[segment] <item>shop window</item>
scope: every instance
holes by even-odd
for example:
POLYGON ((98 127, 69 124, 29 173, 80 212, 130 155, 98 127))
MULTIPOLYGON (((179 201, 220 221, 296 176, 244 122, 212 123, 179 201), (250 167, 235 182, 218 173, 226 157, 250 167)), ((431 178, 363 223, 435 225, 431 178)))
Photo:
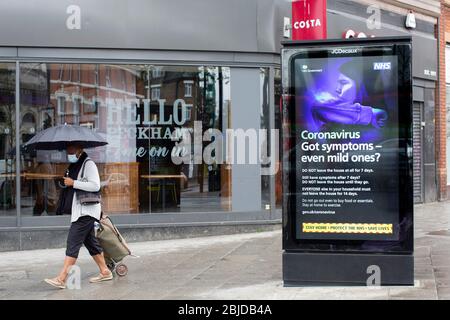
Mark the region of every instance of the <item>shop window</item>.
MULTIPOLYGON (((226 130, 228 126, 228 113, 230 109, 230 69, 221 67, 183 66, 162 66, 155 69, 150 65, 126 65, 78 64, 71 70, 80 70, 79 82, 59 82, 58 78, 72 66, 47 63, 41 63, 34 77, 23 77, 21 101, 31 102, 21 106, 21 111, 43 116, 36 123, 36 133, 50 126, 65 123, 77 123, 95 131, 109 142, 107 146, 85 150, 96 163, 100 174, 102 189, 102 209, 108 215, 127 214, 147 214, 161 212, 171 213, 190 212, 214 212, 231 210, 231 170, 218 160, 210 164, 194 162, 195 150, 203 149, 212 142, 206 141, 194 146, 193 132, 195 120, 199 119, 203 132, 209 129, 226 130), (185 156, 182 163, 174 162, 170 154, 180 142, 185 142, 185 156), (183 87, 185 78, 191 79, 191 97, 186 102, 183 87), (50 85, 38 87, 34 84, 41 78, 50 85), (48 114, 50 120, 44 123, 44 114, 48 114), (147 75, 157 76, 157 81, 147 75), (42 97, 32 100, 32 96, 42 97)), ((21 149, 22 166, 20 171, 25 175, 33 172, 33 179, 24 179, 21 185, 21 216, 55 216, 61 188, 57 178, 62 176, 68 164, 64 152, 39 150, 33 154, 21 149)), ((36 68, 36 63, 21 63, 21 72, 25 73, 36 68)), ((30 137, 20 135, 21 145, 30 137)), ((4 143, 8 145, 7 137, 4 143)))
POLYGON ((35 124, 36 122, 35 116, 31 113, 27 113, 23 116, 22 123, 25 124, 35 124))
POLYGON ((7 145, 6 141, 7 139, 7 135, 3 133, 0 133, 0 159, 4 160, 6 158, 7 152, 7 145))
MULTIPOLYGON (((49 113, 45 112, 43 118, 43 129, 46 129, 52 126, 53 121, 53 117, 52 116, 51 117, 49 113)), ((52 111, 51 109, 50 112, 52 111)))
POLYGON ((192 106, 186 105, 186 108, 185 119, 188 121, 192 120, 192 106))
POLYGON ((67 81, 71 82, 73 81, 72 77, 73 71, 73 66, 74 65, 70 64, 67 69, 68 69, 68 76, 67 81))
POLYGON ((56 97, 57 111, 59 124, 69 123, 71 122, 66 122, 70 119, 67 119, 66 114, 67 114, 66 109, 66 99, 67 99, 66 95, 62 94, 57 94, 56 97))
POLYGON ((72 113, 74 117, 74 124, 79 124, 79 116, 82 103, 82 96, 77 95, 73 95, 72 98, 72 113))
POLYGON ((184 88, 185 92, 184 96, 187 97, 192 97, 192 91, 193 85, 193 81, 184 81, 184 88))
POLYGON ((161 98, 161 86, 159 85, 155 85, 151 86, 151 99, 153 100, 157 100, 161 98))
POLYGON ((105 69, 105 83, 107 88, 111 88, 112 87, 111 76, 111 68, 110 66, 106 66, 105 69))
MULTIPOLYGON (((270 139, 269 141, 271 127, 270 122, 270 110, 269 87, 269 68, 262 68, 260 71, 260 101, 261 105, 260 110, 260 129, 267 130, 262 143, 263 149, 269 151, 270 149, 270 139)), ((261 175, 261 202, 262 210, 271 210, 271 177, 268 175, 261 175)), ((262 164, 262 169, 268 168, 268 165, 262 164)), ((271 156, 268 153, 267 156, 271 156)))
POLYGON ((6 123, 7 119, 5 112, 2 110, 0 110, 0 124, 2 124, 6 123))
POLYGON ((275 176, 275 198, 276 208, 281 210, 282 206, 282 161, 283 157, 282 152, 282 148, 283 144, 282 139, 282 118, 281 107, 282 88, 281 73, 281 69, 275 67, 274 72, 274 93, 275 97, 274 102, 275 106, 274 110, 275 124, 275 129, 277 129, 279 133, 279 140, 278 144, 279 148, 279 155, 277 164, 278 170, 275 176))
POLYGON ((123 68, 120 73, 121 77, 122 90, 125 91, 127 90, 127 85, 126 72, 123 68))
POLYGON ((164 74, 163 73, 162 67, 154 67, 152 71, 152 77, 155 78, 159 78, 163 77, 164 74))
POLYGON ((16 166, 15 125, 16 125, 15 118, 16 113, 15 96, 15 63, 0 63, 0 228, 2 225, 2 218, 6 216, 16 216, 16 197, 15 192, 16 166))
POLYGON ((100 105, 100 102, 98 97, 91 97, 93 98, 89 101, 85 101, 83 104, 83 114, 96 114, 100 105))
POLYGON ((94 70, 94 86, 98 86, 99 84, 99 66, 97 65, 95 65, 94 70))
POLYGON ((64 66, 65 65, 61 64, 60 63, 59 68, 57 80, 61 81, 63 80, 64 70, 64 66))
POLYGON ((66 103, 66 99, 65 95, 58 95, 56 99, 57 99, 57 103, 58 115, 62 116, 65 115, 66 103))
POLYGON ((77 76, 76 80, 79 84, 81 81, 81 65, 77 65, 77 76))

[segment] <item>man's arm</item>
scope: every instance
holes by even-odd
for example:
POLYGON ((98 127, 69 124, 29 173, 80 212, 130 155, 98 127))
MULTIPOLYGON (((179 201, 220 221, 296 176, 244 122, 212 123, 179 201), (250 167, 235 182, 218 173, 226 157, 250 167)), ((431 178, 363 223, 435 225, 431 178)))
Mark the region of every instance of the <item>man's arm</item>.
POLYGON ((84 175, 87 181, 85 182, 86 181, 75 180, 73 186, 76 189, 78 189, 90 192, 96 192, 100 190, 100 179, 98 171, 96 164, 92 161, 87 161, 85 164, 85 170, 84 175))

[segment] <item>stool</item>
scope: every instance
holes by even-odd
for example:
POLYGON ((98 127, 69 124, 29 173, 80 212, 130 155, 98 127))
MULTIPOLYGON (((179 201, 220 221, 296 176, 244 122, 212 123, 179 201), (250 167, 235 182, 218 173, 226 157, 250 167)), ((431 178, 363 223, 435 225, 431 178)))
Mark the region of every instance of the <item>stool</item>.
POLYGON ((158 203, 160 200, 160 196, 161 188, 160 184, 158 184, 156 185, 147 186, 147 191, 148 189, 151 193, 152 192, 156 191, 157 193, 157 199, 156 199, 158 203))

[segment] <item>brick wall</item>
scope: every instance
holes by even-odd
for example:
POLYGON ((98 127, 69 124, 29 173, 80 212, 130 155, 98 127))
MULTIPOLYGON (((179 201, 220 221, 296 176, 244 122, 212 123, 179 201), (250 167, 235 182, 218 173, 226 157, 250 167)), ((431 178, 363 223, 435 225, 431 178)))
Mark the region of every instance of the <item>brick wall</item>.
POLYGON ((438 99, 436 105, 436 156, 437 168, 438 190, 438 196, 439 200, 443 200, 447 199, 447 175, 446 152, 446 141, 447 137, 446 128, 446 91, 445 58, 445 49, 446 41, 450 41, 449 34, 450 36, 450 5, 445 3, 449 1, 441 0, 441 14, 439 20, 439 83, 437 95, 438 99))

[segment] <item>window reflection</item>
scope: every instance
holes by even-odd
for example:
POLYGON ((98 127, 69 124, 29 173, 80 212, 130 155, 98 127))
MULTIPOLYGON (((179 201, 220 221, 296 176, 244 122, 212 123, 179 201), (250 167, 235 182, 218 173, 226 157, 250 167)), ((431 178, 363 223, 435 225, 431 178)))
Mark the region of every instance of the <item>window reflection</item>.
POLYGON ((16 216, 15 195, 15 189, 16 171, 15 156, 16 152, 15 145, 15 118, 16 114, 15 109, 15 63, 0 63, 0 216, 16 216))
MULTIPOLYGON (((281 69, 275 67, 274 72, 274 93, 275 97, 274 102, 275 107, 274 111, 275 123, 275 128, 282 132, 282 113, 281 109, 282 107, 281 102, 282 92, 281 73, 281 69)), ((283 160, 282 152, 282 148, 283 144, 282 139, 282 135, 280 134, 279 139, 279 161, 278 163, 279 169, 275 176, 275 200, 277 209, 281 209, 282 205, 282 158, 283 160)))
MULTIPOLYGON (((261 103, 260 110, 260 129, 267 130, 262 142, 266 150, 270 151, 270 140, 269 138, 271 126, 270 125, 270 116, 269 85, 269 68, 260 68, 260 99, 261 103)), ((271 210, 271 192, 270 187, 271 181, 271 177, 267 175, 261 175, 261 200, 262 210, 271 210)), ((267 165, 262 165, 262 167, 267 167, 267 165)), ((267 155, 270 156, 270 153, 267 155)))
MULTIPOLYGON (((25 143, 40 130, 65 123, 86 126, 104 136, 109 144, 103 147, 87 150, 88 155, 96 162, 101 176, 103 211, 108 214, 122 214, 172 212, 230 211, 231 171, 229 166, 213 163, 208 165, 194 161, 196 152, 211 142, 203 142, 203 146, 194 146, 194 121, 201 123, 203 131, 212 128, 224 131, 229 127, 230 89, 230 69, 221 67, 183 67, 142 65, 64 64, 27 63, 21 65, 21 144, 25 143), (190 150, 184 164, 174 164, 170 153, 190 134, 190 150)), ((21 185, 22 215, 54 215, 60 190, 58 177, 62 176, 67 165, 65 153, 59 151, 21 150, 22 172, 21 185)))

